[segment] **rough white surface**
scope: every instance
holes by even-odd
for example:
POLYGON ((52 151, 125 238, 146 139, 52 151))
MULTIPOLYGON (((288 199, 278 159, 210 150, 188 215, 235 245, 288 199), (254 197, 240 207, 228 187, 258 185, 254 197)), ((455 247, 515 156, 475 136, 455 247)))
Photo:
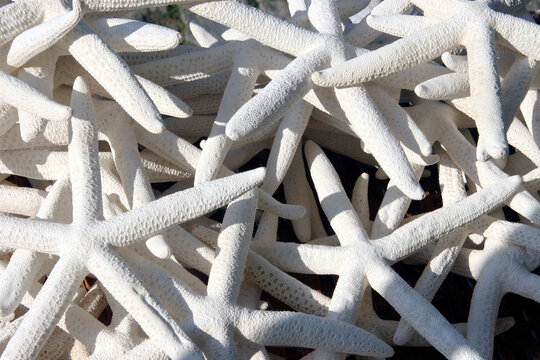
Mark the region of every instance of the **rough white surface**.
POLYGON ((500 300, 508 291, 540 302, 540 278, 532 273, 540 264, 540 205, 539 91, 540 29, 525 9, 526 0, 390 0, 380 1, 290 0, 278 17, 234 0, 185 3, 196 45, 180 45, 182 34, 164 27, 112 16, 109 12, 172 4, 170 0, 0 1, 0 248, 6 256, 0 263, 0 359, 270 359, 265 346, 316 348, 307 359, 343 359, 346 353, 381 359, 393 355, 392 345, 433 346, 448 359, 491 359, 495 335, 511 327, 512 319, 497 319, 500 300), (430 302, 450 271, 476 280, 467 324, 450 324, 430 302), (419 182, 426 166, 437 164, 443 207, 404 222, 410 203, 426 196, 419 182), (350 200, 341 182, 348 173, 338 173, 320 145, 372 168, 373 176, 363 173, 356 181, 350 200), (293 277, 290 273, 340 276, 330 298, 293 277), (389 266, 401 260, 428 264, 413 288, 389 266), (399 322, 379 319, 371 302, 371 291, 379 293, 403 317, 399 322), (374 178, 390 178, 378 211, 370 214, 369 182, 374 178), (296 311, 275 311, 260 304, 262 289, 296 311), (291 220, 297 243, 279 242, 279 218, 291 220), (520 222, 507 222, 501 209, 505 204, 519 214, 520 222), (268 151, 266 169, 255 169, 253 158, 268 151), (108 305, 113 312, 108 327, 96 319, 108 305), (286 204, 272 198, 283 183, 286 204), (151 184, 175 182, 162 194, 151 184), (88 292, 80 284, 91 277, 97 281, 88 292), (472 139, 467 128, 477 129, 479 140, 472 139))

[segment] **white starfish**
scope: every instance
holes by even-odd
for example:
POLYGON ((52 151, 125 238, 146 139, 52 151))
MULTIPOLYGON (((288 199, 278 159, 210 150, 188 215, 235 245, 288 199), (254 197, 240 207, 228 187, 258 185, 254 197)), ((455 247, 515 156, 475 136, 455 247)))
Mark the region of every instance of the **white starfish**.
MULTIPOLYGON (((498 159, 505 157, 508 153, 500 92, 500 82, 495 63, 495 49, 494 30, 498 33, 520 52, 537 61, 540 60, 540 54, 537 50, 539 45, 540 27, 525 20, 491 9, 488 1, 464 1, 454 0, 439 2, 419 0, 408 2, 417 6, 424 10, 426 17, 395 15, 389 21, 392 25, 396 21, 401 21, 400 28, 414 27, 411 35, 370 53, 364 54, 348 62, 336 65, 333 69, 314 74, 313 81, 320 86, 348 86, 375 79, 410 67, 432 59, 459 45, 463 45, 468 49, 469 75, 472 96, 482 104, 477 109, 475 118, 481 137, 477 150, 479 159, 485 159, 489 156, 498 159), (486 87, 493 91, 483 91, 486 87), (513 31, 519 27, 520 32, 513 31), (434 24, 426 28, 426 24, 434 24)), ((377 23, 373 17, 371 24, 377 23)))
MULTIPOLYGON (((280 118, 288 108, 307 94, 313 86, 309 78, 313 72, 326 66, 332 62, 345 60, 348 54, 353 53, 355 49, 341 40, 341 32, 331 15, 319 20, 323 29, 326 25, 336 31, 329 34, 311 32, 233 1, 214 2, 210 7, 203 4, 189 8, 194 12, 239 30, 259 41, 278 50, 284 51, 297 57, 269 84, 255 97, 246 103, 227 123, 226 135, 234 140, 255 136, 280 118), (271 36, 260 30, 269 27, 275 28, 276 33, 271 36), (239 21, 239 13, 250 21, 239 21)), ((350 125, 391 178, 397 179, 402 189, 411 197, 417 199, 422 197, 423 193, 412 173, 409 163, 398 141, 390 132, 389 127, 397 131, 400 139, 408 147, 425 155, 429 154, 430 148, 426 144, 421 133, 415 130, 415 125, 403 116, 402 109, 388 102, 389 98, 387 94, 373 85, 348 89, 338 89, 323 95, 316 100, 323 108, 350 125), (364 114, 358 113, 359 108, 364 114), (386 124, 387 119, 391 124, 386 124), (385 119, 384 115, 390 116, 385 119)))
POLYGON ((137 320, 144 330, 159 342, 169 356, 176 358, 189 354, 197 357, 197 350, 155 297, 144 287, 127 266, 109 246, 126 246, 137 240, 159 232, 157 226, 162 229, 198 215, 192 205, 178 204, 176 197, 199 197, 203 193, 213 198, 211 202, 195 202, 205 210, 218 207, 256 184, 263 172, 237 175, 249 181, 240 181, 236 184, 223 180, 219 183, 228 183, 239 190, 226 194, 221 185, 214 187, 216 195, 197 187, 184 194, 173 195, 107 221, 103 221, 99 179, 91 175, 99 174, 96 149, 97 141, 91 118, 92 106, 86 85, 80 80, 75 83, 72 107, 77 110, 72 120, 72 140, 70 144, 70 171, 73 195, 73 223, 69 225, 32 220, 23 220, 3 217, 3 229, 4 247, 13 245, 24 248, 57 254, 60 258, 35 302, 4 351, 4 357, 22 356, 34 357, 53 328, 59 316, 69 304, 68 300, 85 274, 86 266, 137 320), (217 193, 223 194, 223 202, 215 202, 217 193), (50 309, 51 298, 60 306, 50 309), (62 241, 69 237, 69 246, 62 241), (86 259, 82 264, 78 259, 86 259), (154 222, 160 217, 160 223, 154 222), (166 218, 163 211, 167 212, 166 218))
POLYGON ((266 251, 254 244, 264 256, 272 256, 272 262, 297 253, 304 262, 297 266, 287 260, 288 266, 296 270, 309 268, 318 273, 338 273, 340 276, 330 309, 335 308, 335 316, 344 317, 352 321, 356 318, 359 305, 365 285, 358 286, 351 284, 366 276, 370 285, 378 292, 406 319, 411 321, 418 332, 447 357, 452 358, 461 356, 475 358, 480 357, 466 345, 466 341, 442 317, 438 312, 391 270, 385 259, 396 260, 420 247, 434 237, 438 237, 496 206, 518 188, 519 179, 515 178, 508 186, 509 192, 504 191, 496 195, 493 187, 481 196, 495 196, 489 201, 487 197, 477 201, 471 197, 455 207, 451 206, 438 210, 427 215, 421 220, 406 225, 389 236, 377 240, 371 244, 352 206, 344 193, 338 178, 328 160, 316 145, 308 142, 306 146, 306 153, 314 181, 321 204, 343 247, 337 248, 329 248, 304 245, 276 243, 266 251), (433 221, 439 225, 437 231, 426 223, 433 221), (439 335, 443 330, 446 340, 441 342, 439 335), (444 224, 442 219, 452 219, 452 224, 444 224), (469 201, 473 202, 480 207, 474 210, 469 201), (343 257, 350 260, 346 261, 336 260, 343 257))

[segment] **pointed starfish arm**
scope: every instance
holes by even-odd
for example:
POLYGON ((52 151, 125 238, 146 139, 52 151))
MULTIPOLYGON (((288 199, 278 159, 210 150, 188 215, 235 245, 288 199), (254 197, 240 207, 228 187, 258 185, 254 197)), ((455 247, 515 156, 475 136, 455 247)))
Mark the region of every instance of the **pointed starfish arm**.
POLYGON ((67 120, 71 115, 71 109, 64 105, 59 104, 51 100, 44 95, 20 80, 5 73, 0 70, 0 97, 4 102, 21 110, 27 111, 33 114, 38 115, 43 118, 50 120, 67 120))
POLYGON ((321 148, 309 140, 305 146, 306 156, 308 164, 321 205, 332 227, 336 232, 342 245, 349 245, 365 241, 367 241, 368 237, 357 216, 355 211, 346 194, 335 170, 329 160, 325 155, 321 148), (350 228, 355 229, 354 233, 347 233, 350 228))
POLYGON ((152 133, 159 133, 163 128, 160 114, 144 89, 124 61, 107 45, 84 23, 80 23, 64 38, 68 49, 71 54, 107 91, 132 118, 152 133))
POLYGON ((140 51, 143 52, 162 51, 176 48, 180 43, 183 35, 179 32, 166 27, 135 20, 118 18, 101 18, 89 21, 89 25, 108 44, 115 50, 121 49, 126 52, 140 51))
POLYGON ((74 110, 71 122, 71 139, 68 149, 68 158, 73 196, 73 222, 78 224, 103 219, 103 210, 101 184, 99 174, 98 141, 95 125, 94 112, 90 91, 82 77, 78 77, 74 82, 71 102, 71 106, 74 110))
POLYGON ((226 131, 226 135, 233 140, 237 141, 249 137, 256 136, 261 133, 264 129, 276 123, 286 112, 290 107, 305 96, 313 86, 309 76, 315 71, 325 67, 330 59, 326 47, 317 47, 317 48, 290 62, 261 92, 251 99, 236 112, 227 124, 226 131))
POLYGON ((244 275, 246 260, 249 251, 255 217, 257 201, 256 190, 251 190, 234 201, 229 205, 225 213, 223 221, 217 241, 216 256, 214 259, 208 280, 208 297, 220 302, 232 304, 237 300, 244 275))
POLYGON ((48 277, 46 283, 36 297, 29 311, 25 314, 24 319, 11 339, 8 344, 2 355, 5 359, 32 359, 36 357, 55 327, 58 321, 70 303, 86 273, 84 266, 81 265, 80 259, 69 255, 60 258, 48 277))
POLYGON ((259 61, 258 48, 257 44, 252 41, 248 41, 247 45, 239 47, 239 52, 235 57, 233 68, 228 80, 223 95, 223 99, 219 107, 214 124, 206 142, 196 169, 194 183, 197 184, 214 179, 217 175, 229 150, 233 143, 231 139, 225 135, 225 131, 227 123, 238 109, 252 97, 259 73, 259 61))
POLYGON ((430 79, 417 85, 414 90, 417 95, 425 99, 436 100, 450 100, 458 98, 466 97, 470 95, 469 88, 469 78, 463 74, 454 73, 450 73, 430 79))
POLYGON ((88 257, 88 270, 96 276, 103 285, 113 296, 134 318, 146 333, 173 359, 199 359, 203 358, 196 346, 181 329, 179 325, 156 298, 135 275, 129 266, 117 255, 112 250, 106 249, 95 251, 88 257))
POLYGON ((261 183, 265 174, 264 169, 260 168, 246 172, 199 185, 190 189, 167 196, 128 212, 103 222, 97 227, 98 237, 103 241, 114 246, 126 246, 163 230, 175 224, 187 221, 198 217, 206 213, 221 207, 261 183))
POLYGON ((415 291, 398 275, 391 269, 389 265, 378 259, 369 263, 366 275, 372 288, 387 300, 394 309, 411 324, 414 328, 446 357, 449 359, 474 359, 478 360, 482 359, 467 343, 467 341, 427 300, 415 291))
POLYGON ((49 48, 61 39, 67 33, 73 29, 81 19, 83 15, 80 0, 73 0, 73 9, 48 21, 44 22, 25 31, 14 39, 7 55, 7 64, 14 67, 19 67, 23 65, 29 60, 38 54, 49 48))
MULTIPOLYGON (((467 331, 467 337, 469 344, 477 350, 482 356, 482 358, 491 358, 493 350, 495 321, 497 316, 501 299, 504 294, 501 289, 498 276, 493 276, 492 271, 500 271, 500 267, 487 265, 481 272, 474 289, 469 312, 467 331)), ((490 260, 496 262, 496 256, 490 260)), ((506 271, 511 271, 515 269, 506 269, 506 271)))
POLYGON ((392 260, 397 260, 408 255, 425 245, 429 242, 446 234, 470 222, 480 216, 492 210, 506 201, 521 187, 521 180, 519 176, 513 176, 504 181, 488 187, 464 199, 446 207, 441 208, 423 216, 399 228, 391 234, 375 241, 376 246, 383 252, 385 258, 392 260))
POLYGON ((495 42, 493 30, 486 25, 477 25, 466 34, 468 40, 466 44, 469 69, 469 80, 471 97, 478 101, 480 105, 475 107, 475 119, 479 134, 477 149, 477 159, 483 161, 490 157, 497 159, 505 158, 508 154, 508 145, 506 137, 506 130, 510 124, 503 123, 503 106, 501 96, 501 86, 494 55, 495 51, 495 42), (486 88, 491 90, 486 92, 486 88))
POLYGON ((197 14, 215 21, 219 23, 238 30, 244 33, 263 44, 292 55, 299 56, 307 52, 314 44, 324 36, 294 25, 286 21, 270 15, 253 7, 243 4, 238 1, 215 1, 205 4, 195 5, 189 9, 197 14))
POLYGON ((274 139, 267 163, 267 175, 261 189, 269 194, 273 194, 277 189, 285 177, 288 171, 299 144, 312 112, 313 106, 303 101, 299 101, 288 110, 283 117, 274 139))
POLYGON ((451 18, 443 22, 401 39, 374 51, 368 52, 324 71, 313 73, 312 79, 316 85, 328 87, 334 86, 341 87, 351 86, 379 78, 410 68, 415 65, 431 60, 460 43, 459 42, 463 22, 455 18, 451 18))
POLYGON ((336 320, 324 319, 311 315, 289 312, 245 311, 240 316, 238 328, 241 334, 251 341, 269 346, 298 346, 312 348, 321 348, 333 351, 377 357, 389 357, 393 355, 393 349, 378 338, 366 331, 352 325, 336 320), (255 324, 264 324, 264 326, 255 326, 255 324))
POLYGON ((278 201, 264 191, 259 191, 259 201, 258 208, 264 211, 268 211, 282 218, 287 219, 298 219, 304 216, 307 210, 301 206, 297 205, 289 204, 285 204, 278 201))

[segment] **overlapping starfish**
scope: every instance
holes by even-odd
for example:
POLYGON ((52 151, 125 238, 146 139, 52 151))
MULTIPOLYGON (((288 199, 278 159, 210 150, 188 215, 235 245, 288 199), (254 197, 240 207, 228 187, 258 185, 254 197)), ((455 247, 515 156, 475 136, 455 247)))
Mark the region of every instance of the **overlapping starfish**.
POLYGON ((509 291, 539 302, 540 280, 533 272, 539 263, 540 185, 538 42, 540 31, 524 8, 528 1, 386 0, 362 18, 351 16, 368 6, 366 1, 332 0, 288 0, 290 18, 284 20, 234 0, 188 3, 190 26, 198 45, 180 45, 181 33, 159 26, 103 14, 172 3, 168 0, 130 1, 19 1, 0 4, 0 213, 0 248, 7 257, 0 265, 0 348, 2 359, 109 359, 116 356, 125 359, 270 359, 266 346, 313 347, 308 359, 341 359, 346 353, 379 358, 393 356, 391 345, 433 346, 449 359, 490 359, 493 354, 493 335, 512 326, 512 319, 496 319, 501 297, 509 291), (467 324, 450 324, 430 303, 450 271, 476 279, 467 324), (424 167, 435 164, 444 207, 404 221, 409 205, 426 195, 418 180, 425 175, 438 179, 424 167), (330 298, 288 272, 340 276, 330 298), (401 260, 428 264, 413 289, 389 265, 401 260), (337 169, 317 144, 352 160, 367 173, 351 180, 351 172, 337 169), (373 309, 371 289, 383 296, 402 317, 399 322, 380 319, 373 309), (261 302, 262 289, 297 311, 276 311, 261 302), (390 177, 375 213, 372 183, 390 177), (504 204, 519 214, 519 222, 507 222, 500 207, 504 204), (96 318, 110 307, 109 326, 96 318), (341 185, 356 182, 350 199, 341 185), (164 190, 153 183, 175 182, 164 190), (474 139, 466 129, 475 128, 480 136, 474 139), (265 163, 266 169, 249 170, 265 163))

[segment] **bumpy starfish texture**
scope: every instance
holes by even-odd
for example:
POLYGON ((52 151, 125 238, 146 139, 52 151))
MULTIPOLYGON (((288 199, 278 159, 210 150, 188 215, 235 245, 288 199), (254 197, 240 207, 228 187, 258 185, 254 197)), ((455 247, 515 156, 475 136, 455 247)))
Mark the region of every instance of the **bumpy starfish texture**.
POLYGON ((432 59, 459 45, 464 45, 468 50, 469 76, 472 96, 481 104, 477 107, 475 118, 481 137, 477 152, 480 160, 490 156, 498 160, 508 154, 508 148, 505 136, 505 125, 503 119, 503 109, 500 91, 500 82, 495 61, 495 31, 520 52, 536 61, 540 60, 540 54, 537 50, 540 33, 538 26, 520 18, 491 9, 489 2, 482 1, 466 2, 455 0, 444 2, 426 1, 411 1, 408 5, 414 4, 424 10, 424 17, 404 15, 393 15, 388 18, 384 17, 379 21, 377 17, 371 17, 370 25, 380 30, 389 32, 395 35, 409 35, 402 39, 371 53, 364 54, 348 62, 336 66, 331 70, 315 74, 313 79, 318 85, 333 86, 348 86, 382 77, 432 59), (419 52, 418 46, 423 46, 419 52), (514 29, 519 27, 518 33, 514 29))
POLYGON ((170 4, 170 0, 0 1, 0 118, 0 213, 0 251, 0 351, 5 359, 152 359, 189 358, 271 359, 276 345, 315 348, 305 359, 342 359, 347 353, 380 358, 402 351, 394 345, 433 346, 450 359, 492 358, 495 335, 513 326, 513 318, 496 319, 501 297, 508 291, 539 302, 538 244, 540 218, 538 26, 532 23, 523 0, 476 1, 386 0, 376 7, 361 0, 288 0, 290 18, 282 19, 236 1, 186 2, 185 18, 198 45, 180 45, 180 33, 163 27, 120 18, 125 10, 170 4), (451 324, 430 303, 450 271, 477 280, 470 308, 455 309, 469 315, 469 323, 451 324), (427 264, 414 289, 389 266, 396 262, 427 264), (399 321, 381 319, 376 313, 371 290, 381 294, 402 317, 399 321), (276 311, 275 298, 295 311, 276 311), (435 211, 439 188, 444 206, 435 211), (327 274, 339 276, 333 289, 327 274), (512 223, 503 204, 514 210, 512 223), (267 168, 235 174, 265 164, 267 168))
MULTIPOLYGON (((103 213, 100 191, 100 184, 92 174, 98 174, 97 141, 92 121, 92 105, 85 82, 80 79, 75 83, 71 106, 76 110, 71 122, 72 139, 70 143, 69 163, 73 197, 73 223, 69 225, 26 220, 21 223, 15 219, 4 218, 3 238, 12 240, 25 234, 26 239, 42 238, 38 243, 16 240, 24 248, 57 254, 60 258, 29 312, 8 344, 3 356, 10 357, 34 357, 53 328, 59 316, 67 307, 69 298, 85 274, 85 267, 94 274, 115 297, 139 322, 146 331, 160 343, 166 353, 173 358, 181 358, 191 353, 195 358, 199 352, 154 296, 140 283, 126 264, 112 250, 109 246, 125 246, 159 231, 156 225, 163 229, 181 221, 185 221, 218 207, 255 185, 261 178, 262 172, 249 174, 245 181, 233 182, 222 180, 223 185, 207 185, 224 196, 221 202, 200 188, 195 188, 184 195, 173 195, 107 221, 102 221, 103 213), (210 195, 211 203, 205 200, 189 205, 190 199, 201 193, 210 195), (225 182, 238 190, 223 193, 225 182), (58 308, 50 309, 49 303, 60 303, 58 308), (30 344, 26 338, 27 334, 32 334, 30 344), (86 259, 83 264, 78 261, 79 257, 86 259), (197 211, 193 205, 203 207, 197 211), (155 219, 161 219, 157 224, 155 219), (63 242, 68 239, 69 244, 63 242)), ((10 246, 8 241, 4 246, 10 246)))

